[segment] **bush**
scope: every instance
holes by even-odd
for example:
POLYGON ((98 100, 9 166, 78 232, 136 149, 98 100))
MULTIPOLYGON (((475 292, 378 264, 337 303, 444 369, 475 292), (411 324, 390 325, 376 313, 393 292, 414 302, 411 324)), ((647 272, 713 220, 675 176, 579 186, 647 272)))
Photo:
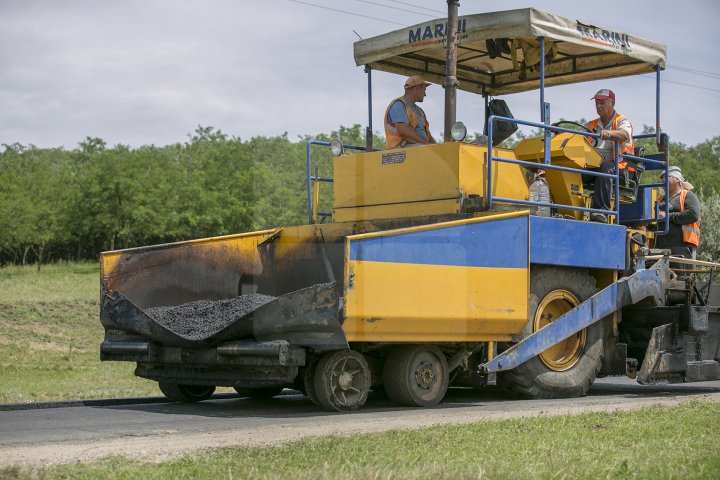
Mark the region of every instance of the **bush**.
POLYGON ((720 262, 720 194, 713 194, 700 199, 702 203, 701 236, 700 245, 698 249, 698 258, 703 260, 720 262))

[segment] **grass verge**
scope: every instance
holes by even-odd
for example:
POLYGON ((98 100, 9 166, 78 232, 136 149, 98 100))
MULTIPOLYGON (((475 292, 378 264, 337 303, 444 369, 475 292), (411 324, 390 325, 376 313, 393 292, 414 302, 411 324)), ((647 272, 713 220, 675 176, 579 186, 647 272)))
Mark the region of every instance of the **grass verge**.
POLYGON ((0 397, 0 403, 7 403, 155 395, 159 394, 155 383, 137 378, 133 375, 134 364, 103 362, 99 361, 99 346, 103 337, 103 329, 98 319, 99 305, 99 266, 93 263, 62 263, 43 267, 39 272, 35 266, 23 267, 13 266, 0 268, 0 397))
POLYGON ((223 449, 190 456, 157 464, 144 463, 115 458, 89 465, 75 464, 40 470, 6 469, 0 473, 12 478, 73 479, 111 478, 116 479, 316 479, 433 479, 522 478, 575 479, 717 478, 720 467, 720 424, 714 420, 720 413, 720 404, 697 401, 670 408, 659 407, 622 413, 592 413, 575 416, 530 418, 456 426, 443 426, 414 431, 398 431, 349 437, 322 437, 277 447, 223 449))

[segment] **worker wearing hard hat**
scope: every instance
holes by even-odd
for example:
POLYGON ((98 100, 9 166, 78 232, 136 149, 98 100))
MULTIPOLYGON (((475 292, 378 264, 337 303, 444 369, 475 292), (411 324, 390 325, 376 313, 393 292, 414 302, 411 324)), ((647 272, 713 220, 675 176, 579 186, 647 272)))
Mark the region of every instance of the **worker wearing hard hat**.
MULTIPOLYGON (((603 173, 615 174, 614 151, 614 139, 619 140, 618 154, 634 154, 633 135, 633 128, 628 118, 615 112, 615 93, 611 90, 601 88, 592 98, 595 102, 595 108, 600 117, 587 123, 586 127, 593 132, 600 135, 596 148, 603 158, 599 171, 603 173)), ((592 208, 606 210, 611 210, 612 183, 610 178, 600 177, 595 177, 595 187, 592 204, 592 208)), ((607 222, 607 215, 599 213, 593 213, 589 216, 591 221, 607 222)), ((618 165, 621 170, 627 168, 626 162, 622 159, 618 165)), ((630 167, 630 171, 634 171, 634 168, 630 167)))
MULTIPOLYGON (((669 232, 665 235, 657 235, 655 242, 655 248, 670 249, 672 255, 690 259, 696 259, 696 252, 700 239, 700 230, 701 204, 697 196, 692 192, 693 186, 685 180, 680 168, 676 166, 669 167, 668 180, 669 188, 664 200, 669 202, 669 232)), ((658 211, 659 218, 664 218, 664 207, 658 211)), ((676 265, 670 265, 673 267, 690 269, 686 266, 676 265)), ((660 180, 664 182, 664 171, 660 180)))
POLYGON ((426 94, 425 90, 430 83, 426 82, 422 77, 416 75, 408 78, 404 84, 405 94, 390 102, 386 110, 384 119, 387 149, 409 146, 415 144, 421 144, 436 143, 430 132, 427 118, 424 112, 417 104, 423 101, 426 94))

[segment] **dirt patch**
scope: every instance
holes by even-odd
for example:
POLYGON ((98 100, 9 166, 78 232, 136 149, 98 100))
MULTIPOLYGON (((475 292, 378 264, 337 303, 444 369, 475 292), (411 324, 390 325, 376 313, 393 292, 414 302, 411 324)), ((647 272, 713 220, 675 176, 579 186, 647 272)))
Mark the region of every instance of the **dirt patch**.
POLYGON ((156 321, 175 333, 185 338, 193 340, 203 340, 222 330, 263 305, 275 299, 275 297, 259 294, 248 294, 229 299, 217 301, 201 300, 171 307, 155 307, 147 309, 146 313, 156 321))
POLYGON ((42 325, 39 321, 34 321, 30 324, 26 323, 19 323, 19 321, 15 321, 8 319, 6 320, 0 321, 0 327, 7 332, 11 332, 24 335, 28 334, 35 337, 43 337, 48 338, 57 335, 57 331, 46 325, 42 325))

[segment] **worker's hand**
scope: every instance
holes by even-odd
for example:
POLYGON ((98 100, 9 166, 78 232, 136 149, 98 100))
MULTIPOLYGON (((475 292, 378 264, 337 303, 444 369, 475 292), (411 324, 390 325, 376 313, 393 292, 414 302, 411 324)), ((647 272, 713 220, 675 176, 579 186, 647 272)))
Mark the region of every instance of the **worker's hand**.
POLYGON ((604 140, 610 139, 611 137, 611 132, 608 130, 604 130, 604 129, 600 131, 600 138, 604 140))
POLYGON ((405 141, 409 143, 423 144, 427 144, 428 140, 423 138, 416 133, 415 129, 411 128, 408 123, 396 122, 394 125, 398 132, 405 141))
POLYGON ((660 219, 664 219, 665 217, 665 213, 664 209, 658 211, 658 218, 660 219))

